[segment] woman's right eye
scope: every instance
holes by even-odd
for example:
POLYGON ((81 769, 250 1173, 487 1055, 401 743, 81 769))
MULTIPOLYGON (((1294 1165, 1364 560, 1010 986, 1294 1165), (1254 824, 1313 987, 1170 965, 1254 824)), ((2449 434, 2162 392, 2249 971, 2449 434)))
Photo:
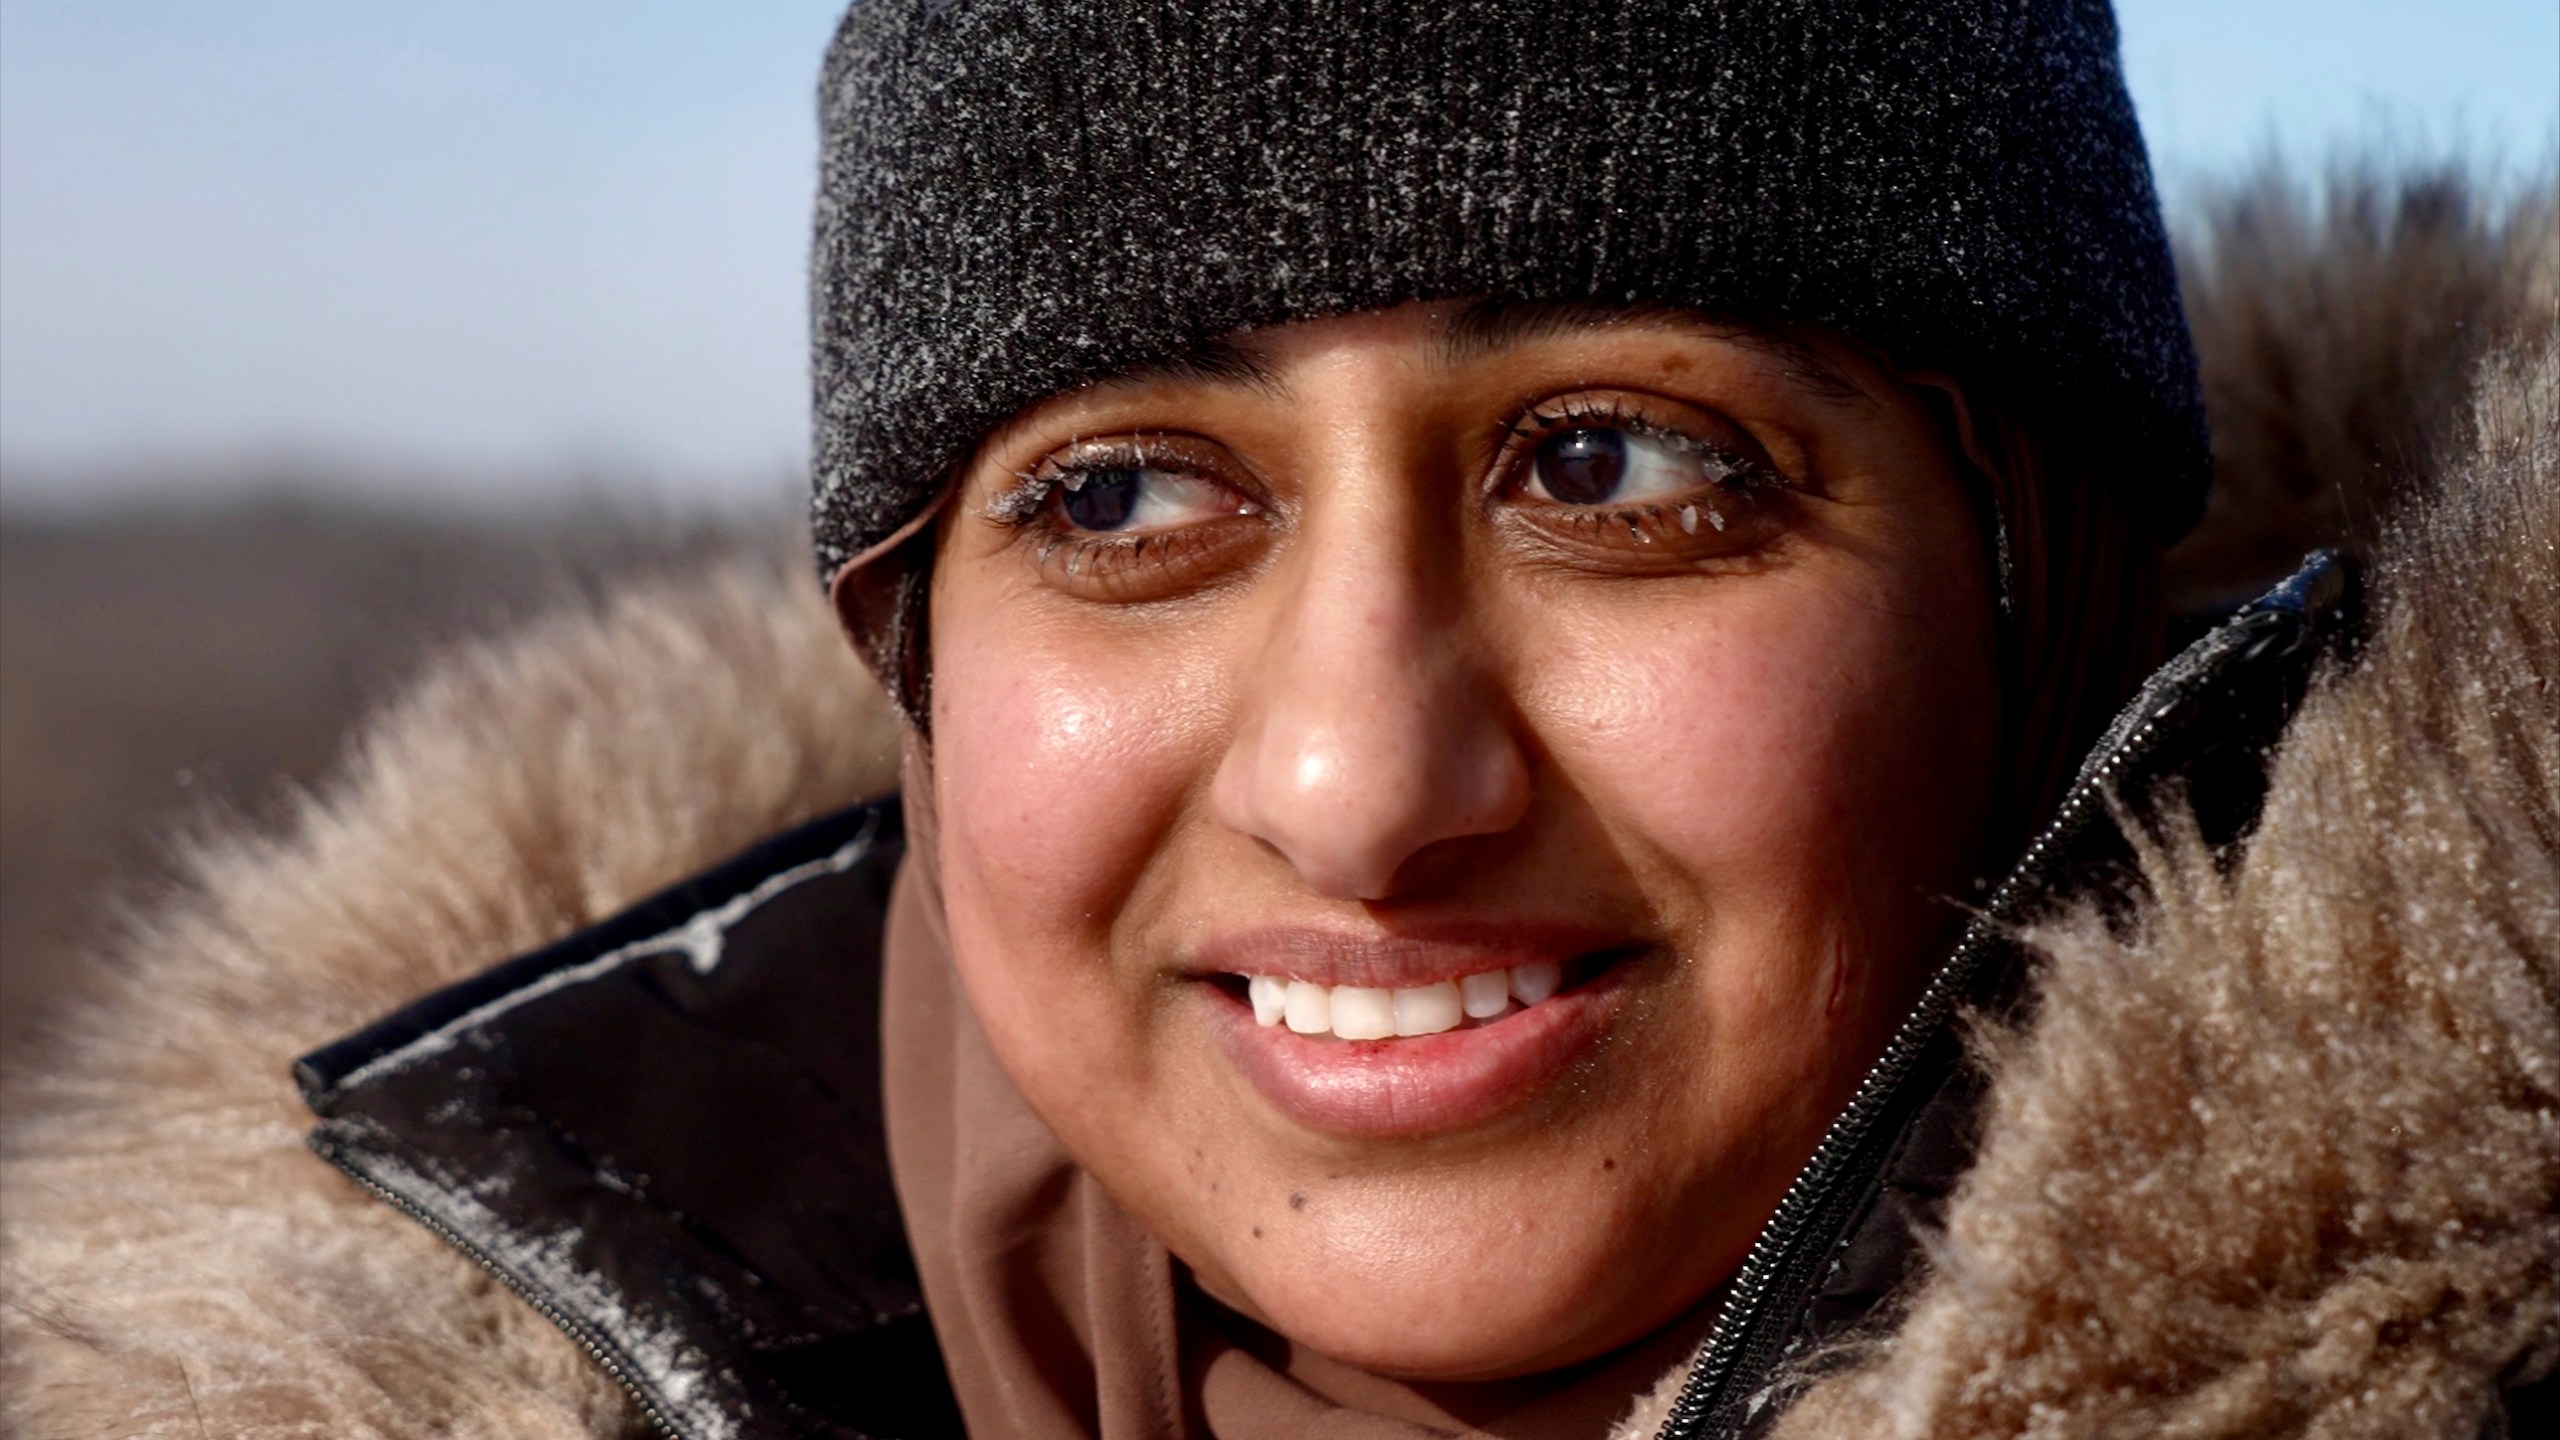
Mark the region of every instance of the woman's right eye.
POLYGON ((1149 436, 1079 444, 1049 457, 987 503, 987 518, 1027 539, 1033 567, 1050 585, 1087 599, 1138 601, 1189 593, 1240 571, 1269 532, 1268 514, 1235 457, 1213 443, 1190 436, 1149 436))
POLYGON ((1025 542, 1023 552, 1047 584, 1087 599, 1137 601, 1185 594, 1242 571, 1271 532, 1270 513, 1248 468, 1225 447, 1205 437, 1185 434, 1145 434, 1074 442, 1018 472, 985 503, 984 518, 1025 542))
POLYGON ((1245 513, 1251 508, 1225 486, 1198 476, 1166 469, 1115 466, 1069 471, 1056 481, 1055 512, 1070 531, 1100 534, 1133 535, 1171 530, 1223 516, 1245 513))
POLYGON ((1059 508, 1076 528, 1101 532, 1116 532, 1127 526, 1137 510, 1147 476, 1146 472, 1134 470, 1109 470, 1084 475, 1066 483, 1060 495, 1059 508))

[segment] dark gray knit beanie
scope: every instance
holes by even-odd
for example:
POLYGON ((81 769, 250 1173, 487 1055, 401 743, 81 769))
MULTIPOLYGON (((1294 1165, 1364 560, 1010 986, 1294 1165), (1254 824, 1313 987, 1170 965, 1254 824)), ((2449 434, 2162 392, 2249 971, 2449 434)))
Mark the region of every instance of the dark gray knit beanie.
POLYGON ((815 544, 826 574, 912 519, 981 436, 1031 401, 1245 326, 1456 296, 1665 302, 1739 316, 1823 323, 2001 394, 2118 486, 2164 537, 2185 529, 2198 509, 2209 464, 2192 352, 2106 0, 1630 0, 1582 4, 1561 0, 857 0, 838 28, 822 77, 823 152, 813 255, 815 544))

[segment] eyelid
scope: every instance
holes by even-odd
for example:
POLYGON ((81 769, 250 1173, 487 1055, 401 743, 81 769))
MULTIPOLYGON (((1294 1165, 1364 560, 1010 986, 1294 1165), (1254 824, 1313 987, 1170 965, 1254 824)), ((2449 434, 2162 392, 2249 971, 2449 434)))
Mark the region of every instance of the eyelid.
POLYGON ((1535 444, 1558 431, 1574 428, 1617 428, 1654 438, 1727 463, 1733 472, 1723 483, 1741 486, 1766 483, 1796 489, 1755 437, 1739 423, 1691 402, 1663 399, 1658 404, 1693 411, 1716 422, 1716 428, 1729 429, 1740 444, 1729 444, 1648 415, 1621 391, 1597 394, 1575 393, 1549 397, 1524 406, 1500 436, 1500 452, 1486 484, 1489 496, 1522 485, 1535 444))
MULTIPOLYGON (((1004 484, 983 504, 982 513, 995 523, 1013 525, 1029 523, 1066 483, 1068 475, 1115 469, 1175 470, 1183 467, 1161 463, 1169 457, 1147 451, 1148 438, 1177 438, 1142 434, 1070 439, 1066 445, 1047 452, 1027 468, 1010 472, 1004 484)), ((1204 476, 1224 485, 1223 476, 1204 476)))
POLYGON ((1017 527, 1030 523, 1045 508, 1058 487, 1057 479, 1034 470, 1010 473, 1005 483, 979 507, 985 519, 1002 526, 1017 527))
MULTIPOLYGON (((1079 476, 1112 471, 1141 471, 1176 477, 1217 490, 1237 501, 1236 514, 1268 510, 1256 477, 1219 442, 1190 433, 1147 431, 1069 441, 1065 446, 1052 450, 1027 469, 1012 473, 1002 487, 983 503, 980 512, 988 521, 1014 530, 1042 526, 1061 490, 1074 490, 1079 476)), ((1105 538, 1079 530, 1072 533, 1089 540, 1105 538)))

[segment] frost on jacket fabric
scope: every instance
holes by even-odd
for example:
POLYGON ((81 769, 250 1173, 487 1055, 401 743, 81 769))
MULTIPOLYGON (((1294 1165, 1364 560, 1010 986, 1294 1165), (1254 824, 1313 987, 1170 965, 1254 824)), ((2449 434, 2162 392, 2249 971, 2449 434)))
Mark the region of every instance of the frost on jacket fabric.
MULTIPOLYGON (((1776 1347, 1770 1405, 1784 1435, 2213 1434, 2478 1435, 2560 1352, 2560 804, 2559 379, 2547 340, 2476 383, 2473 431, 2376 564, 2367 643, 2321 675, 2268 763, 2264 813, 2245 842, 2213 854, 2171 796, 2132 825, 2141 900, 2107 913, 2054 911, 2028 933, 2041 959, 2022 1009, 1975 1035, 1987 1086, 1974 1156, 1925 1242, 1927 1269, 1884 1301, 1885 1326, 1776 1347)), ((585 1349, 439 1238, 312 1158, 285 1062, 509 955, 532 953, 769 836, 881 792, 889 775, 887 721, 803 580, 750 566, 629 595, 440 666, 368 732, 342 782, 308 802, 282 834, 215 837, 194 854, 189 890, 138 921, 105 1002, 74 1028, 57 1069, 12 1094, 5 1156, 6 1294, 0 1325, 7 1417, 18 1434, 575 1436, 643 1433, 646 1421, 585 1349)), ((730 934, 705 925, 649 957, 678 980, 730 934)), ((1687 1384, 1682 1366, 1621 1430, 1641 1436, 1687 1384)))

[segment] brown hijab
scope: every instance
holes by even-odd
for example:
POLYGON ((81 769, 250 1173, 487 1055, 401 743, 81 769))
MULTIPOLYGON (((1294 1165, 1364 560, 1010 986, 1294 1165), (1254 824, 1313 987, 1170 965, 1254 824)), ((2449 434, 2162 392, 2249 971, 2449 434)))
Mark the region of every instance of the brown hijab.
MULTIPOLYGON (((953 975, 938 879, 929 749, 912 725, 906 734, 905 797, 910 851, 893 893, 884 946, 884 1097, 893 1175, 945 1363, 972 1434, 1036 1440, 1403 1440, 1455 1436, 1532 1440, 1594 1440, 1695 1348, 1714 1318, 1718 1295, 1634 1346, 1563 1371, 1490 1385, 1426 1385, 1391 1380, 1326 1359, 1220 1305, 1070 1157, 1000 1069, 953 975)), ((2006 719, 2020 762, 2006 779, 1999 853, 2011 854, 2057 797, 2071 764, 2158 652, 2152 545, 2106 488, 2050 469, 2032 434, 2000 411, 1966 404, 1950 384, 1913 379, 1951 396, 1954 437, 1973 460, 1999 553, 2006 719)), ((920 640, 917 615, 872 618, 920 640)), ((921 594, 913 571, 881 595, 921 594)), ((913 676, 895 676, 906 695, 921 694, 913 676)), ((920 658, 921 645, 885 647, 920 658)))

